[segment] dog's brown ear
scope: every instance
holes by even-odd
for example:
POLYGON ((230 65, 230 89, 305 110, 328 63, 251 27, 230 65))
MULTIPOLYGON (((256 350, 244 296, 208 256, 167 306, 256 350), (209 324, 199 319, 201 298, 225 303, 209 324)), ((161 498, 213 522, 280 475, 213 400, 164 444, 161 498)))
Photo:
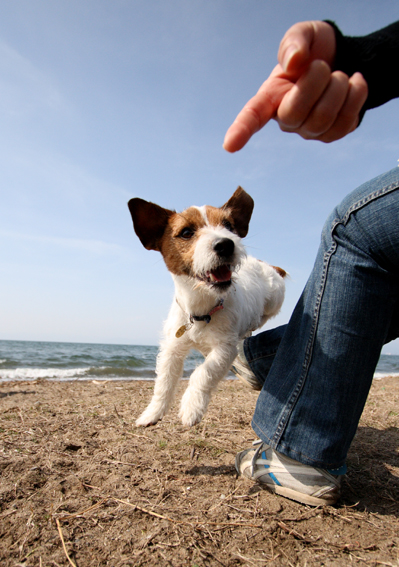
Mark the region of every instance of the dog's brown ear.
POLYGON ((222 209, 228 209, 233 218, 235 228, 240 237, 244 237, 248 234, 248 229, 254 205, 254 200, 239 186, 229 200, 223 205, 222 209))
POLYGON ((160 251, 160 242, 168 223, 169 219, 174 212, 139 198, 133 198, 127 203, 133 220, 134 229, 141 242, 146 249, 160 251))
POLYGON ((283 269, 281 267, 275 266, 270 266, 275 269, 278 274, 283 278, 285 278, 287 276, 287 272, 283 269))

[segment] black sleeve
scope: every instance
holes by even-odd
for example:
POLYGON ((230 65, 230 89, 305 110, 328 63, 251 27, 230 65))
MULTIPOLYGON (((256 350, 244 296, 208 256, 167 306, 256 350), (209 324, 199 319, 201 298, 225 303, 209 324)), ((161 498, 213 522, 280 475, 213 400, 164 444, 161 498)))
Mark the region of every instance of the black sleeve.
POLYGON ((369 94, 361 113, 362 117, 366 110, 377 107, 399 96, 399 74, 397 68, 399 57, 399 21, 392 24, 380 30, 363 37, 356 37, 344 36, 334 22, 326 20, 334 29, 337 47, 334 70, 340 70, 351 76, 356 72, 360 72, 368 83, 369 94))

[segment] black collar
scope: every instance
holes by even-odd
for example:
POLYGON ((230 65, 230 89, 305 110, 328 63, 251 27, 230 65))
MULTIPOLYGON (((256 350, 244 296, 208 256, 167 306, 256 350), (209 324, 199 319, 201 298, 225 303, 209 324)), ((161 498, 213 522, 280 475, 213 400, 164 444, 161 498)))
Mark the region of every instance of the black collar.
MULTIPOLYGON (((176 335, 177 338, 181 337, 184 333, 192 327, 195 321, 204 321, 208 324, 210 323, 212 315, 218 311, 224 309, 224 299, 222 298, 215 307, 212 308, 209 313, 200 316, 196 315, 188 314, 189 321, 190 322, 182 326, 177 330, 176 335)), ((176 297, 176 302, 182 310, 184 312, 183 308, 181 306, 176 297)))

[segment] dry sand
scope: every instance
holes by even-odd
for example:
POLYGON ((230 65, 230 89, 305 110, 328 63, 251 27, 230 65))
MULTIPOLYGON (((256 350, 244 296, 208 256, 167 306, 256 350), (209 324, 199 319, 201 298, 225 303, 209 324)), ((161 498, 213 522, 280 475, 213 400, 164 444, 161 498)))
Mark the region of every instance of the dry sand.
POLYGON ((344 481, 342 498, 335 507, 310 508, 274 495, 245 479, 237 478, 234 467, 234 454, 250 445, 254 437, 250 423, 257 395, 236 381, 227 381, 220 385, 203 422, 190 429, 182 426, 177 417, 177 406, 155 427, 137 429, 133 422, 149 400, 153 384, 148 382, 54 382, 48 381, 4 383, 0 385, 0 561, 3 567, 98 566, 190 566, 296 566, 399 565, 399 378, 385 378, 374 382, 348 461, 349 473, 344 481))

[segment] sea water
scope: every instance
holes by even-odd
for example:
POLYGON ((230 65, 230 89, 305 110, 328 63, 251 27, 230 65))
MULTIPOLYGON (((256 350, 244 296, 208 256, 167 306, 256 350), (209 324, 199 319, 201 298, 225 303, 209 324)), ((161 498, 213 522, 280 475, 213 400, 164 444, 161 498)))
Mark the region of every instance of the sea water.
MULTIPOLYGON (((0 341, 0 380, 33 380, 39 378, 57 380, 89 380, 93 379, 114 380, 130 380, 138 379, 151 380, 155 378, 155 367, 158 348, 154 346, 99 344, 53 342, 13 341, 0 341)), ((187 373, 196 366, 195 356, 191 355, 186 362, 187 373)))
MULTIPOLYGON (((153 380, 155 376, 155 369, 158 347, 154 346, 47 342, 18 341, 0 341, 0 381, 45 379, 62 380, 153 380)), ((399 355, 382 355, 377 367, 375 377, 380 378, 386 375, 399 375, 399 355)), ((197 366, 202 362, 203 358, 197 351, 191 351, 185 362, 184 377, 188 377, 197 366)))

